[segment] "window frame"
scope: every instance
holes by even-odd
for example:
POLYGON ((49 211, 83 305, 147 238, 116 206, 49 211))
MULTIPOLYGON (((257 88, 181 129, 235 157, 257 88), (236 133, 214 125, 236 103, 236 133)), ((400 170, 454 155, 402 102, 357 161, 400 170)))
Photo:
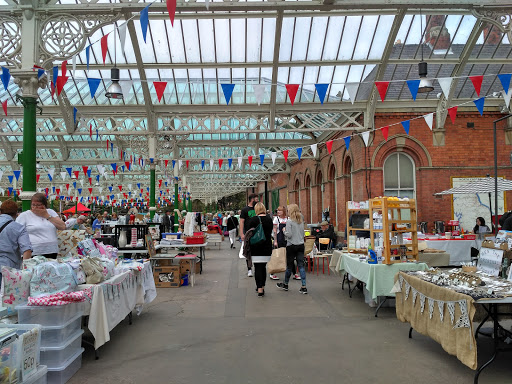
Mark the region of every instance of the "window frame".
POLYGON ((388 196, 386 194, 387 191, 398 191, 398 197, 404 197, 399 193, 402 191, 412 191, 413 199, 416 199, 416 165, 414 160, 411 156, 404 152, 396 151, 387 156, 383 164, 383 186, 384 196, 388 196), (411 161, 412 165, 413 175, 413 188, 402 188, 400 181, 401 177, 400 170, 400 161, 401 156, 404 156, 411 161), (391 157, 397 155, 398 186, 395 188, 391 188, 393 187, 386 188, 386 173, 385 171, 386 167, 386 163, 391 157))

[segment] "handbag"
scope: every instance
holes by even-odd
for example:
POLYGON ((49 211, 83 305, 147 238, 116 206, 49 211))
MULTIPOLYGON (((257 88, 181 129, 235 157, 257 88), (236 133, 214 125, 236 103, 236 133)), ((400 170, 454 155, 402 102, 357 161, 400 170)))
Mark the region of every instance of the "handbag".
POLYGON ((273 274, 287 271, 286 270, 286 250, 285 246, 280 248, 277 248, 272 251, 271 259, 267 264, 267 271, 269 274, 273 274))
POLYGON ((252 245, 257 244, 261 242, 266 240, 265 234, 264 233, 263 228, 260 217, 258 215, 259 223, 255 230, 253 235, 250 239, 250 244, 252 245))

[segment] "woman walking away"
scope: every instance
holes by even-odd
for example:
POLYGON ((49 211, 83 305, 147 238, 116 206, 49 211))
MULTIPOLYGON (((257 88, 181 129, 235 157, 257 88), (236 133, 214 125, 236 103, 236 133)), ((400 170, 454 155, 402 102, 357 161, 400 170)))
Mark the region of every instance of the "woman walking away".
POLYGON ((236 231, 239 224, 238 219, 234 216, 234 212, 232 211, 231 211, 227 219, 227 230, 229 234, 230 244, 231 249, 236 248, 234 244, 236 240, 236 231))
POLYGON ((286 224, 285 231, 285 236, 287 240, 286 254, 287 264, 284 283, 276 283, 277 287, 282 289, 288 292, 288 284, 294 268, 294 261, 297 261, 297 267, 299 271, 302 283, 299 293, 307 294, 306 281, 306 274, 304 266, 304 232, 303 217, 298 206, 295 203, 288 206, 289 219, 286 224))
POLYGON ((257 203, 254 208, 256 216, 250 219, 248 225, 248 229, 253 229, 254 234, 251 238, 257 235, 259 225, 261 224, 265 239, 259 242, 250 245, 252 263, 254 264, 255 273, 254 273, 258 297, 263 297, 266 278, 266 264, 270 259, 272 252, 272 237, 271 237, 273 226, 272 219, 267 215, 265 206, 261 203, 257 203))

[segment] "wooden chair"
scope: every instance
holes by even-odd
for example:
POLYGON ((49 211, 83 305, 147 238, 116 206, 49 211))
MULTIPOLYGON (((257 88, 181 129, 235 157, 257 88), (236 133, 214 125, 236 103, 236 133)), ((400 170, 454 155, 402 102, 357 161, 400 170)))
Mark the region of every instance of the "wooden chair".
MULTIPOLYGON (((324 264, 326 259, 329 266, 329 260, 328 255, 323 254, 325 255, 317 255, 316 258, 315 263, 316 261, 317 277, 319 274, 319 259, 322 259, 322 271, 324 275, 325 273, 325 268, 324 264)), ((323 245, 327 245, 327 249, 330 249, 331 243, 331 239, 327 238, 319 238, 319 250, 321 250, 321 246, 323 245)), ((330 270, 328 266, 328 275, 330 275, 330 270)))
POLYGON ((313 266, 312 261, 309 255, 313 249, 316 240, 316 236, 307 236, 304 243, 305 247, 304 255, 307 261, 308 265, 308 272, 311 272, 312 266, 313 266))

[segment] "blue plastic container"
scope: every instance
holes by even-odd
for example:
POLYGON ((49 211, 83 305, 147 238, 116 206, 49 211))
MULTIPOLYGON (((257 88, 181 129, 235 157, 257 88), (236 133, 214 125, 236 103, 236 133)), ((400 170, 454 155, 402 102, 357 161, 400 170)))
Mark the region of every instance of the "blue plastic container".
POLYGON ((182 274, 181 281, 182 279, 181 286, 188 286, 189 275, 187 274, 183 275, 182 274))

